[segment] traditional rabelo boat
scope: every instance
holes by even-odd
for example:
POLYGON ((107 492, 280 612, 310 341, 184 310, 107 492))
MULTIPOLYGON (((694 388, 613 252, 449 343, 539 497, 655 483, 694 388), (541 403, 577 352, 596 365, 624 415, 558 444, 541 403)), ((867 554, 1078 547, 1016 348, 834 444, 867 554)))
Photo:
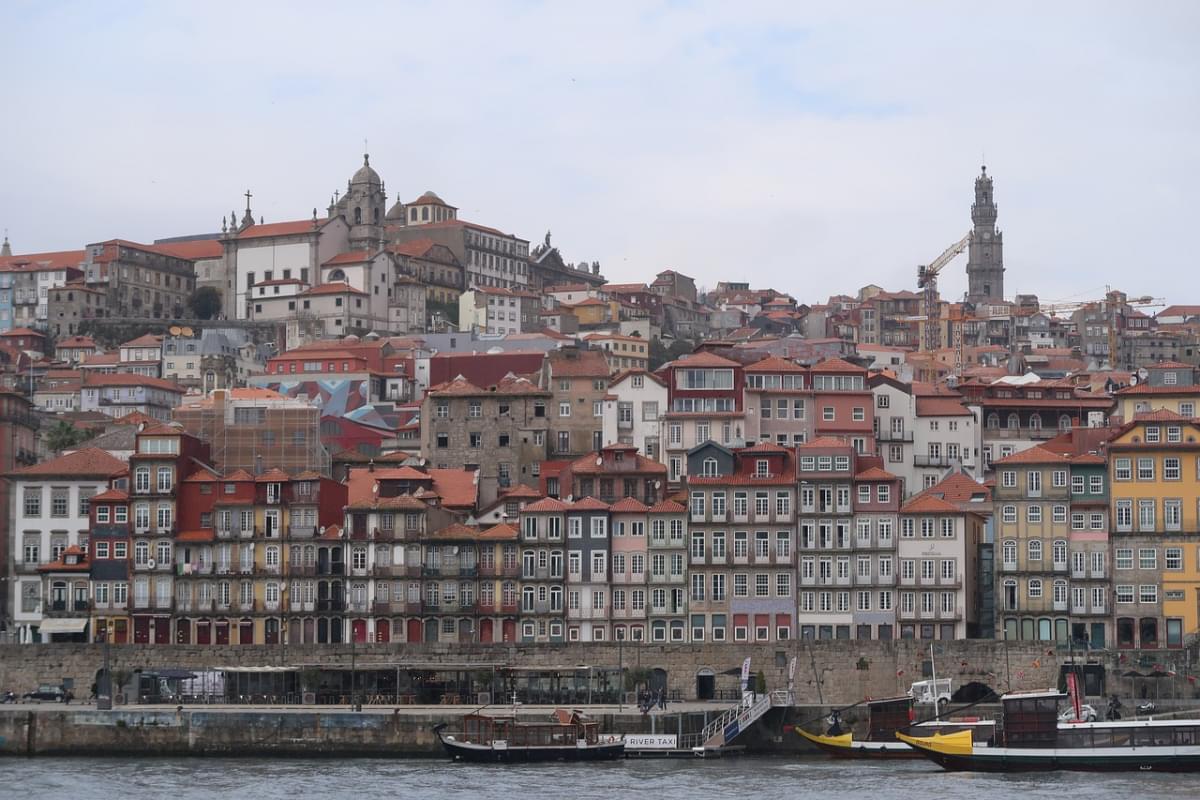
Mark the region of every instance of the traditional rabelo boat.
POLYGON ((558 709, 546 720, 518 719, 516 715, 496 716, 478 713, 463 716, 461 732, 445 733, 446 724, 436 726, 434 731, 446 752, 456 761, 486 762, 591 761, 618 759, 624 755, 624 744, 621 736, 600 734, 599 724, 578 711, 558 709))
POLYGON ((966 731, 983 740, 992 737, 993 722, 989 720, 969 719, 929 720, 914 724, 913 697, 908 694, 897 697, 867 701, 868 713, 868 732, 865 739, 854 739, 852 733, 841 729, 840 715, 835 711, 831 716, 832 724, 825 734, 814 734, 796 726, 795 731, 822 751, 837 758, 868 759, 921 758, 920 754, 907 744, 895 738, 898 731, 916 730, 926 734, 966 731))
POLYGON ((1003 711, 991 742, 973 741, 969 731, 927 737, 897 733, 899 739, 947 770, 1001 772, 1055 770, 1200 772, 1200 720, 1147 720, 1059 723, 1058 703, 1068 696, 1056 691, 1009 693, 1001 698, 1003 711))

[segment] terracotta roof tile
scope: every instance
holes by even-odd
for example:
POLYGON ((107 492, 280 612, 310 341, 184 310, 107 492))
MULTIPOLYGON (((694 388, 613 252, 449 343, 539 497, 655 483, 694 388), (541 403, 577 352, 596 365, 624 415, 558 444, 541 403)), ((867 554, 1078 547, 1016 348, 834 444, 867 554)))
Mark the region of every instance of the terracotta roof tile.
POLYGON ((500 523, 485 530, 477 536, 481 540, 493 541, 492 540, 510 541, 518 539, 518 530, 514 527, 506 523, 500 523))
POLYGON ((866 373, 866 368, 851 363, 841 358, 833 357, 824 360, 813 366, 810 370, 815 373, 842 372, 866 373))
POLYGON ((626 497, 613 504, 609 509, 612 513, 646 513, 650 508, 633 497, 626 497))
POLYGON ((525 506, 521 511, 531 513, 560 513, 567 510, 571 507, 566 503, 556 498, 548 497, 525 506))
POLYGON ((746 373, 768 373, 772 374, 783 373, 804 373, 808 371, 805 368, 794 362, 777 356, 770 356, 750 365, 745 368, 746 373))
POLYGON ((1067 463, 1070 459, 1063 455, 1052 452, 1040 446, 1036 446, 1018 452, 993 462, 996 465, 1037 464, 1067 463))
POLYGON ((126 474, 127 464, 103 450, 95 448, 82 449, 47 461, 10 472, 10 476, 16 478, 56 477, 99 478, 111 478, 126 474))
POLYGON ((680 503, 673 500, 662 500, 649 509, 649 513, 666 513, 673 514, 686 513, 686 507, 680 503))
POLYGON ((300 293, 300 296, 315 296, 345 294, 353 294, 366 295, 366 293, 343 282, 334 282, 319 285, 300 293))
POLYGON ((877 467, 872 467, 855 475, 853 479, 863 481, 886 481, 899 480, 898 476, 877 467))
POLYGON ((717 355, 707 351, 703 351, 686 355, 670 363, 670 366, 687 368, 702 367, 741 367, 740 363, 717 355))
POLYGON ((961 508, 947 501, 932 495, 921 494, 901 506, 900 513, 906 514, 927 513, 961 513, 961 508))
POLYGON ((570 511, 595 511, 608 510, 611 506, 593 497, 586 497, 572 503, 569 508, 570 511))
POLYGON ((311 219, 263 224, 255 224, 237 234, 237 239, 249 239, 269 237, 278 237, 310 233, 318 230, 330 220, 323 218, 319 218, 315 221, 311 219))

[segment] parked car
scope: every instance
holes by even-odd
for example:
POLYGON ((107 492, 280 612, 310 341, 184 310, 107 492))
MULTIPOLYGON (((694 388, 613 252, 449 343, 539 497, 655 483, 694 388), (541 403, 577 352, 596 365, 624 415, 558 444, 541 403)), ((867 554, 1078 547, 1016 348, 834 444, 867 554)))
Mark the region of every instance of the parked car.
POLYGON ((950 702, 953 689, 951 678, 939 678, 935 680, 923 680, 912 683, 908 693, 914 700, 914 705, 937 705, 939 710, 950 702))
POLYGON ((66 691, 62 686, 47 684, 42 684, 35 690, 24 694, 22 698, 25 701, 33 701, 64 702, 66 698, 66 691))
POLYGON ((1099 717, 1093 706, 1089 704, 1083 704, 1080 708, 1080 713, 1077 719, 1073 706, 1069 706, 1059 714, 1058 722, 1069 723, 1078 721, 1083 722, 1095 722, 1099 717))

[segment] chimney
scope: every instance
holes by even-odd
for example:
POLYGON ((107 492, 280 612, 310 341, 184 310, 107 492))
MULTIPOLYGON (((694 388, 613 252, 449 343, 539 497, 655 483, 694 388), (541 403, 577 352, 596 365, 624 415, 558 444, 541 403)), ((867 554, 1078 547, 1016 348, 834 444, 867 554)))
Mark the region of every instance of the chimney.
POLYGON ((255 457, 255 475, 260 475, 264 473, 263 464, 263 458, 261 454, 257 454, 255 457))

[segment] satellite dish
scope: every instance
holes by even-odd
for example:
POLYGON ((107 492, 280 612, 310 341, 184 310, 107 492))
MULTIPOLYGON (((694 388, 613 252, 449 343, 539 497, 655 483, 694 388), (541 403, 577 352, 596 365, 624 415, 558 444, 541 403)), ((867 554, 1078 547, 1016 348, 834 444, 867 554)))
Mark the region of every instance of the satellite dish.
POLYGON ((595 462, 597 466, 602 466, 603 464, 603 459, 601 456, 597 456, 596 460, 595 462))
POLYGON ((1149 377, 1149 373, 1147 369, 1143 367, 1138 369, 1136 374, 1141 381, 1145 381, 1149 377))
POLYGON ((661 481, 655 479, 654 484, 655 489, 657 489, 661 488, 661 481))

